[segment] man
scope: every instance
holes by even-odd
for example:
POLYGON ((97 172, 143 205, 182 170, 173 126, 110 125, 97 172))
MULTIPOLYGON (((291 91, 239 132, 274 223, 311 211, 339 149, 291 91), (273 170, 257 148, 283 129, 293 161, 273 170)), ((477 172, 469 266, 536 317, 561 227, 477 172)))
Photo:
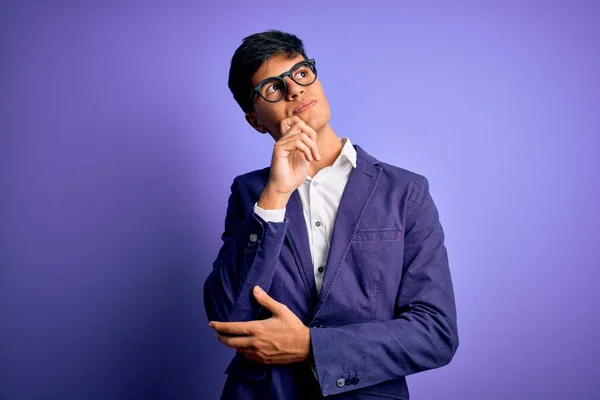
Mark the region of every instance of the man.
POLYGON ((222 399, 336 399, 409 398, 405 376, 450 363, 458 346, 455 303, 443 232, 426 177, 379 161, 358 146, 352 145, 348 137, 339 138, 329 124, 330 109, 317 74, 316 61, 307 58, 300 38, 275 30, 247 36, 232 58, 228 85, 250 124, 257 132, 270 134, 275 141, 270 167, 235 177, 231 188, 222 246, 203 290, 206 312, 219 341, 238 351, 226 371, 228 375, 222 399))

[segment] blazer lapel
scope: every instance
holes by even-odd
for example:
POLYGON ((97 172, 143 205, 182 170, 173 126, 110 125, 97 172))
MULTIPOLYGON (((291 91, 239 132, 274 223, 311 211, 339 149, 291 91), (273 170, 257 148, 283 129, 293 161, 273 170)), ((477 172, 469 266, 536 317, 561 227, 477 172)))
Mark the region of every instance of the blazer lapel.
MULTIPOLYGON (((316 289, 316 285, 314 277, 314 268, 310 248, 308 241, 308 234, 300 199, 297 189, 292 194, 286 206, 286 211, 285 216, 289 221, 286 237, 289 243, 305 287, 305 293, 310 302, 311 308, 316 302, 317 298, 316 289)), ((262 178, 264 185, 259 192, 263 190, 267 185, 270 174, 270 169, 265 169, 262 178)))
POLYGON ((326 299, 340 270, 364 211, 375 189, 380 177, 381 169, 377 164, 376 160, 364 152, 359 146, 355 146, 357 150, 357 165, 351 172, 340 202, 336 216, 322 287, 318 303, 313 312, 313 319, 316 315, 326 299))
POLYGON ((286 209, 286 216, 289 220, 288 230, 286 236, 288 240, 299 267, 299 272, 304 282, 307 296, 311 303, 309 304, 314 305, 317 299, 316 286, 314 275, 314 268, 311 255, 310 247, 308 241, 308 234, 298 191, 294 191, 287 204, 286 209))

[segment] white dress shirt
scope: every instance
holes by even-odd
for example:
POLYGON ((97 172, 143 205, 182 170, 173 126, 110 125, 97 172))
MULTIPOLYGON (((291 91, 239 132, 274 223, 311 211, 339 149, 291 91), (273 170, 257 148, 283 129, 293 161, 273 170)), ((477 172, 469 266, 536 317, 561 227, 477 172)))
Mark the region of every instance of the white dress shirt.
MULTIPOLYGON (((337 211, 352 168, 356 168, 356 152, 349 138, 340 138, 343 145, 341 152, 332 165, 322 169, 313 177, 307 176, 306 180, 298 189, 308 234, 308 240, 310 246, 317 292, 320 293, 337 211)), ((254 206, 254 212, 267 222, 283 222, 286 209, 274 210, 265 210, 259 207, 256 202, 254 206)))

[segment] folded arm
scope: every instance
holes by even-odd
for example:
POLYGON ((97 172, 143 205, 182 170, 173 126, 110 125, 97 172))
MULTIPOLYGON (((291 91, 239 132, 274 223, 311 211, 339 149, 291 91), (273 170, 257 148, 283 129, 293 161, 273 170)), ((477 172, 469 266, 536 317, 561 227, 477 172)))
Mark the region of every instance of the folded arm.
POLYGON ((249 196, 242 192, 236 178, 231 187, 231 194, 229 198, 225 223, 225 230, 222 236, 223 244, 216 259, 213 264, 213 270, 205 281, 204 288, 204 304, 209 321, 247 321, 256 319, 261 306, 253 299, 252 288, 257 285, 267 292, 270 287, 287 230, 288 220, 286 219, 281 222, 266 222, 255 212, 256 208, 251 212, 245 213, 243 205, 248 203, 244 196, 249 196))

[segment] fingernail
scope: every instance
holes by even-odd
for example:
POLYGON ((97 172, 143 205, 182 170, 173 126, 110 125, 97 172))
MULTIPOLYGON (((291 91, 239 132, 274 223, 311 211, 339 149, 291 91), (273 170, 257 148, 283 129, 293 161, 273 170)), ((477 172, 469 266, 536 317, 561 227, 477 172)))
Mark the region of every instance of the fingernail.
POLYGON ((254 289, 254 294, 258 296, 262 294, 262 290, 259 286, 255 286, 254 289))

